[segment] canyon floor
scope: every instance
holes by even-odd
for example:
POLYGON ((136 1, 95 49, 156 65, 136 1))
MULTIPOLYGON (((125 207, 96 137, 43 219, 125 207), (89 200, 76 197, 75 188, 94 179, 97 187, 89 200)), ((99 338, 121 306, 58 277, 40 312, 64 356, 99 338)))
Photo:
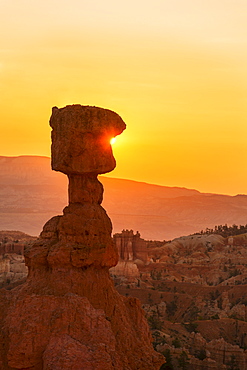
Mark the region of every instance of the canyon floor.
POLYGON ((166 369, 238 369, 242 370, 247 368, 247 242, 247 233, 230 237, 207 233, 177 238, 163 245, 151 243, 147 250, 149 262, 143 263, 140 258, 126 261, 120 261, 117 267, 112 269, 112 274, 118 291, 125 296, 131 296, 139 298, 146 313, 154 340, 153 344, 155 349, 164 354, 167 359, 166 369))

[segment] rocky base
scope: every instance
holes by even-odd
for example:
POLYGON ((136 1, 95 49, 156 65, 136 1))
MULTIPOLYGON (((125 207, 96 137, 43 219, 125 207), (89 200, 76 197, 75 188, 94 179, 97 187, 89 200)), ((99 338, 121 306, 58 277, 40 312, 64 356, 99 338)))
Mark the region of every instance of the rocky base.
MULTIPOLYGON (((106 231, 101 234, 101 241, 98 248, 85 247, 85 240, 89 236, 78 227, 76 233, 74 228, 78 215, 75 211, 75 207, 80 215, 81 222, 84 226, 82 214, 85 210, 82 206, 73 207, 73 214, 66 209, 64 216, 59 216, 52 219, 46 224, 40 238, 26 251, 26 262, 29 268, 29 274, 26 282, 3 295, 0 299, 4 307, 1 318, 2 338, 0 350, 1 368, 5 370, 20 369, 28 369, 39 370, 44 369, 61 370, 70 368, 77 369, 117 369, 132 370, 141 369, 152 370, 159 369, 164 360, 162 356, 152 349, 152 340, 144 314, 137 299, 123 297, 115 290, 106 265, 115 261, 114 246, 106 231), (108 252, 111 258, 107 259, 108 252), (66 233, 61 232, 66 229, 66 233)), ((106 229, 109 225, 106 218, 104 225, 106 229)), ((91 233, 92 229, 88 227, 85 229, 91 233)))

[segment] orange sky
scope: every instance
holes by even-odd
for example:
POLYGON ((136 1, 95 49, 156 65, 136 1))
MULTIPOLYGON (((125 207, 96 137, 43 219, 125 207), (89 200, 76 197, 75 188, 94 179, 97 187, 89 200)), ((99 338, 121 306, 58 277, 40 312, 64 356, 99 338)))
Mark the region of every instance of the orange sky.
POLYGON ((1 122, 0 155, 50 155, 50 130, 48 123, 52 105, 60 107, 70 104, 94 105, 114 110, 123 118, 127 125, 127 130, 119 137, 114 145, 117 168, 110 176, 170 186, 180 186, 197 189, 201 191, 229 194, 247 193, 247 67, 247 2, 243 0, 151 0, 127 0, 119 2, 114 0, 44 0, 39 2, 31 0, 2 0, 0 8, 0 82, 1 90, 0 113, 1 122))

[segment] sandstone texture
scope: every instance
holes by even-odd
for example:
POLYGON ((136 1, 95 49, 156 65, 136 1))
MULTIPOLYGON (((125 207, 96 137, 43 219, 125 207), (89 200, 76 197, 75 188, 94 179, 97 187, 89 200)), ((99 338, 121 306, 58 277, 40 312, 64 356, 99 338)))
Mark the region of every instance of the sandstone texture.
POLYGON ((15 283, 26 278, 27 274, 27 268, 24 261, 24 256, 16 254, 8 254, 0 255, 0 284, 2 285, 6 283, 15 283))
POLYGON ((69 204, 64 210, 63 215, 54 217, 46 223, 40 236, 25 252, 25 258, 28 269, 28 276, 25 283, 8 292, 2 291, 0 297, 1 315, 0 358, 1 370, 20 369, 46 370, 81 369, 116 370, 159 369, 164 360, 163 356, 154 351, 151 344, 151 337, 145 317, 138 300, 134 298, 125 298, 116 291, 109 275, 109 268, 117 264, 118 258, 117 250, 111 237, 112 224, 101 204, 103 197, 103 187, 97 178, 97 174, 113 170, 115 163, 109 142, 111 137, 121 133, 125 125, 119 116, 113 112, 99 108, 75 105, 59 109, 54 107, 51 118, 52 134, 52 167, 67 174, 69 179, 69 204))
MULTIPOLYGON (((125 279, 120 275, 124 272, 119 271, 119 276, 114 276, 116 286, 120 294, 139 298, 147 315, 154 339, 154 348, 165 355, 167 362, 165 366, 172 365, 173 369, 178 370, 182 368, 194 370, 217 369, 232 369, 247 370, 247 268, 246 263, 247 253, 247 233, 228 236, 207 233, 198 235, 192 235, 175 239, 160 246, 154 244, 148 248, 149 263, 135 263, 140 273, 139 277, 134 279, 126 274, 125 279)), ((230 227, 238 231, 247 229, 245 227, 230 227)))
POLYGON ((34 241, 36 238, 30 236, 21 232, 13 231, 0 231, 0 287, 7 286, 8 288, 13 287, 13 284, 17 284, 25 279, 27 275, 28 271, 27 267, 24 260, 24 249, 27 244, 34 241))
MULTIPOLYGON (((143 302, 142 307, 145 311, 153 333, 153 338, 156 349, 162 353, 169 351, 173 361, 173 369, 180 369, 178 360, 182 360, 185 352, 188 356, 189 366, 191 370, 239 368, 245 370, 247 365, 247 325, 246 254, 247 238, 246 234, 237 235, 226 238, 218 235, 194 235, 180 238, 168 243, 146 241, 132 231, 125 230, 121 234, 117 234, 113 238, 120 257, 118 264, 110 269, 117 288, 123 295, 137 297, 143 302), (136 259, 136 250, 143 252, 136 259), (138 240, 143 247, 137 250, 138 240), (128 245, 128 253, 123 253, 128 245)), ((44 235, 51 235, 52 228, 45 226, 44 235)), ((47 224, 52 225, 57 218, 47 224)))
POLYGON ((74 105, 59 109, 55 107, 52 110, 52 115, 50 119, 50 124, 52 128, 52 169, 62 172, 68 175, 72 174, 93 173, 100 174, 112 171, 115 167, 116 163, 112 153, 112 149, 110 143, 110 139, 122 133, 126 126, 121 117, 114 112, 106 109, 95 107, 74 105))

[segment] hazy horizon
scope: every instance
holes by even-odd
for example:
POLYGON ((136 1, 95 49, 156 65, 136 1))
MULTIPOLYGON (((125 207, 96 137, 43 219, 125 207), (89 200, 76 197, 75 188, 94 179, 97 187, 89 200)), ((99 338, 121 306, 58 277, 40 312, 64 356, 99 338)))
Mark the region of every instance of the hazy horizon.
MULTIPOLYGON (((160 187, 177 188, 192 190, 195 190, 202 194, 213 194, 233 196, 240 195, 246 195, 247 197, 247 194, 242 193, 232 194, 221 193, 209 192, 205 192, 195 188, 190 188, 183 186, 179 186, 173 185, 175 186, 170 186, 163 184, 154 183, 146 181, 141 181, 134 179, 115 176, 110 173, 107 173, 102 175, 98 175, 100 178, 101 176, 105 177, 120 180, 124 180, 128 181, 141 183, 160 187)), ((35 157, 46 158, 50 160, 52 158, 49 156, 41 156, 31 155, 27 155, 23 154, 25 155, 13 156, 5 156, 1 155, 0 158, 3 157, 11 158, 26 157, 35 157)))

